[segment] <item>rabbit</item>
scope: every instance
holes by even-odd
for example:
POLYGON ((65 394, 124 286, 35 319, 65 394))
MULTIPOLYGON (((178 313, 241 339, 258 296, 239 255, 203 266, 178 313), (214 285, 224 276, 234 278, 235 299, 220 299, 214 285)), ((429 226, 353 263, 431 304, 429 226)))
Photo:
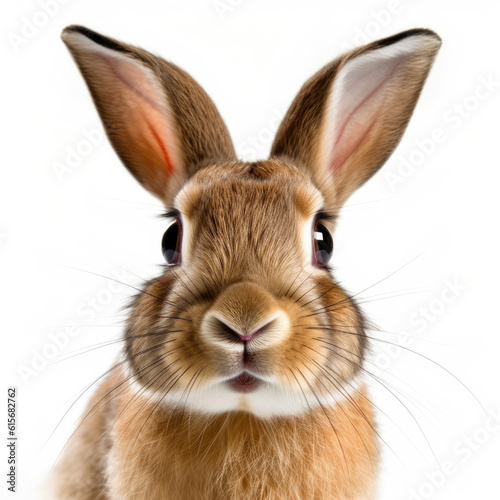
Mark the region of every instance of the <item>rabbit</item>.
POLYGON ((347 198, 382 166, 399 143, 442 41, 437 34, 427 29, 413 29, 358 47, 327 64, 303 85, 278 128, 269 159, 251 162, 239 161, 223 119, 203 89, 184 70, 144 50, 101 35, 82 26, 68 26, 61 35, 86 82, 112 146, 133 177, 165 205, 165 231, 160 244, 165 261, 162 275, 145 283, 132 301, 123 340, 123 357, 105 373, 81 421, 55 467, 51 480, 54 498, 63 500, 306 499, 364 500, 375 499, 380 457, 375 414, 362 369, 368 350, 367 323, 353 295, 344 290, 332 275, 333 237, 339 211, 347 198))

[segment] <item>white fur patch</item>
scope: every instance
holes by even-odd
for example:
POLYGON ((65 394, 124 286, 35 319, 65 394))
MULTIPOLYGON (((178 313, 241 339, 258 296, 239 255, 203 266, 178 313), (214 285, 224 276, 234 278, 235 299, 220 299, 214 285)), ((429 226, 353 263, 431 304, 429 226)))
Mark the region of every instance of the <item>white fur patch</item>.
POLYGON ((321 405, 325 407, 334 407, 341 402, 357 396, 365 384, 362 376, 358 375, 348 384, 343 384, 342 390, 335 390, 328 394, 317 391, 316 396, 311 392, 306 383, 301 381, 302 388, 285 388, 275 379, 267 378, 265 383, 251 393, 238 393, 229 388, 225 383, 230 377, 222 378, 212 382, 207 385, 191 390, 187 396, 183 389, 170 391, 167 395, 161 396, 148 389, 144 389, 136 380, 131 384, 131 388, 139 397, 147 399, 152 403, 160 402, 166 405, 197 412, 208 415, 219 414, 234 411, 247 411, 260 418, 265 419, 276 417, 287 417, 300 416, 321 405))

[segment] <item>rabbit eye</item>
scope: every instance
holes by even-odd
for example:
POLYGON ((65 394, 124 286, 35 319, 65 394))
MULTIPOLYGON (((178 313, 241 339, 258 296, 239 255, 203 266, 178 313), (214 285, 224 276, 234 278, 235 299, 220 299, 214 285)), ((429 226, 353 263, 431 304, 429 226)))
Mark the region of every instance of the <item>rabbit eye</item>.
POLYGON ((331 259, 333 252, 334 245, 332 236, 330 232, 320 221, 316 221, 313 232, 313 263, 320 267, 326 266, 331 259))
POLYGON ((182 226, 180 219, 176 219, 167 229, 164 234, 162 240, 162 252, 167 264, 172 266, 180 264, 181 254, 182 226))

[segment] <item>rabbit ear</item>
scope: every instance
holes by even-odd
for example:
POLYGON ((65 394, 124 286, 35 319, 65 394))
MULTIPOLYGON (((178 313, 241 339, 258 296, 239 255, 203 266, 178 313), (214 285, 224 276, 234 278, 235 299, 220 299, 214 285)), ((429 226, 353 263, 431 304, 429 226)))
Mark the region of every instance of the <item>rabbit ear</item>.
POLYGON ((295 161, 298 165, 310 170, 318 186, 327 196, 327 204, 333 197, 336 206, 340 206, 351 193, 373 175, 388 158, 397 145, 406 127, 441 43, 440 38, 431 30, 415 29, 381 40, 351 51, 323 68, 305 84, 292 104, 279 129, 271 151, 272 157, 286 157, 295 161))
POLYGON ((63 31, 62 37, 74 58, 88 86, 111 143, 127 168, 150 191, 164 201, 171 197, 174 189, 179 189, 180 185, 173 186, 173 178, 181 182, 195 172, 200 163, 209 160, 227 160, 235 158, 235 152, 227 129, 214 104, 200 86, 184 71, 172 64, 141 49, 126 45, 79 26, 70 26, 63 31))

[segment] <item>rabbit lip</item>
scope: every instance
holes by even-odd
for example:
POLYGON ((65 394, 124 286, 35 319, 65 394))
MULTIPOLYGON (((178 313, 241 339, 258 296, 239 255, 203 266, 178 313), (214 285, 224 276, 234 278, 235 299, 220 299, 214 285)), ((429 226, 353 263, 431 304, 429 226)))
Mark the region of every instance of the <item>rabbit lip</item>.
POLYGON ((261 384, 262 380, 254 376, 247 371, 243 371, 243 372, 236 376, 226 381, 226 384, 233 390, 237 392, 246 393, 251 392, 257 389, 261 384))

